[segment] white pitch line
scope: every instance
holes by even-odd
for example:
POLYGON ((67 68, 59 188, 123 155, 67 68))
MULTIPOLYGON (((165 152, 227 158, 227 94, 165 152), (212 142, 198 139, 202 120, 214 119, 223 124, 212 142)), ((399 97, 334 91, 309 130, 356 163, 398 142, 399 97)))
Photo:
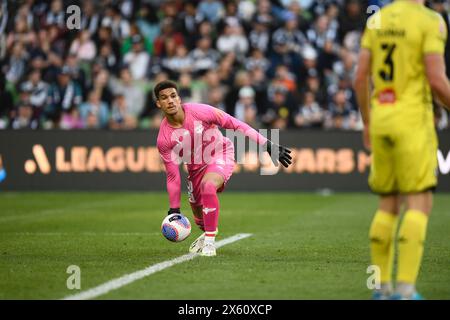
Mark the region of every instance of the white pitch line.
MULTIPOLYGON (((63 298, 63 300, 85 300, 94 298, 124 286, 155 273, 180 263, 191 260, 199 256, 197 253, 190 253, 185 255, 147 267, 147 268, 137 271, 109 281, 103 284, 80 293, 63 298)), ((233 236, 216 242, 216 249, 226 245, 243 239, 251 236, 253 234, 237 234, 233 236)))

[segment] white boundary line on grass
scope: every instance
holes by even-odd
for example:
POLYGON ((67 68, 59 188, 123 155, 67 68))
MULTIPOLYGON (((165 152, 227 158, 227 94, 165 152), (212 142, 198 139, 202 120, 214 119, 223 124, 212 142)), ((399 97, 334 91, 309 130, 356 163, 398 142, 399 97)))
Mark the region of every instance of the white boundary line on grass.
MULTIPOLYGON (((94 298, 124 286, 155 273, 180 263, 191 260, 199 256, 197 253, 190 253, 185 255, 150 266, 146 268, 123 276, 109 281, 103 284, 80 293, 63 298, 63 300, 85 300, 94 298)), ((216 249, 226 245, 243 239, 251 236, 253 234, 237 234, 228 238, 221 240, 216 243, 216 249)))

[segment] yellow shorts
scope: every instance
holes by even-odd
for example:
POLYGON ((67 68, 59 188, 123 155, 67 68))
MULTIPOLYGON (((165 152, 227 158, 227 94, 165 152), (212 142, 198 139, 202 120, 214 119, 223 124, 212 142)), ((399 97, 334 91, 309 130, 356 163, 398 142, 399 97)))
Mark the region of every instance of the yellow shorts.
POLYGON ((394 130, 390 133, 381 135, 371 132, 372 158, 371 171, 369 177, 369 185, 373 192, 383 195, 400 193, 401 194, 415 193, 422 192, 435 187, 437 184, 437 152, 438 142, 436 133, 433 126, 425 126, 418 130, 394 130))

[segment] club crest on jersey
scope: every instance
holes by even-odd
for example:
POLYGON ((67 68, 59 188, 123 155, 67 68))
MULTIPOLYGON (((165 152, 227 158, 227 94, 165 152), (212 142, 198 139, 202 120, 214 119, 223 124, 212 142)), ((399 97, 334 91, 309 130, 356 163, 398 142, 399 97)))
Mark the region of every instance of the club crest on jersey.
POLYGON ((203 124, 196 124, 194 130, 196 134, 202 134, 202 133, 204 129, 202 125, 203 124))

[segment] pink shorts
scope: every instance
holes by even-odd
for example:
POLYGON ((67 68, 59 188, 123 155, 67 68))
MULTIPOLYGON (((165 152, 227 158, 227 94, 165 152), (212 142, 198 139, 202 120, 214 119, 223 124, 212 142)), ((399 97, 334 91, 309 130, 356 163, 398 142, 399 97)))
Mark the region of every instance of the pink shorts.
POLYGON ((220 174, 224 178, 224 182, 222 186, 218 191, 219 192, 223 191, 227 182, 231 178, 235 165, 234 161, 230 162, 224 163, 226 164, 217 163, 206 165, 200 169, 194 172, 189 172, 187 184, 188 194, 188 198, 191 205, 197 207, 202 206, 201 195, 201 182, 203 178, 206 173, 212 172, 220 174))

